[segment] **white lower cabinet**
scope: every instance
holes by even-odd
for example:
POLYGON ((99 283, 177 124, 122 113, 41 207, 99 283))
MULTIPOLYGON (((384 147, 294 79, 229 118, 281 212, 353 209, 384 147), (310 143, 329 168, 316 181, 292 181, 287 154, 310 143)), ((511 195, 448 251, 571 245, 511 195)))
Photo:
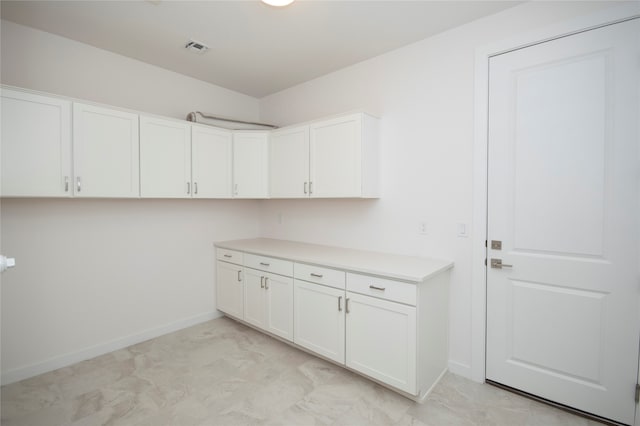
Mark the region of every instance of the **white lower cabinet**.
POLYGON ((294 342, 299 345, 329 359, 342 364, 345 362, 345 290, 332 288, 295 279, 294 284, 294 342))
POLYGON ((293 279, 289 277, 285 277, 266 273, 265 278, 266 310, 266 330, 271 333, 289 341, 293 341, 294 334, 293 301, 293 279))
POLYGON ((404 391, 412 395, 416 395, 416 311, 415 307, 354 293, 346 292, 346 366, 404 391))
POLYGON ((230 304, 237 310, 239 293, 234 293, 234 304, 219 295, 229 293, 230 282, 239 279, 239 269, 230 268, 228 273, 219 268, 218 281, 218 309, 249 324, 385 385, 415 400, 422 401, 446 371, 448 364, 448 290, 450 262, 431 259, 407 258, 377 254, 370 254, 376 261, 402 266, 394 272, 396 277, 404 272, 405 268, 423 271, 413 281, 400 280, 386 273, 368 274, 349 272, 349 263, 338 269, 334 259, 350 257, 361 262, 368 253, 278 240, 259 239, 234 241, 217 249, 217 260, 242 261, 244 268, 243 315, 233 314, 225 303, 230 304), (268 251, 266 242, 271 242, 276 249, 272 257, 243 252, 243 246, 259 247, 261 254, 268 251), (328 261, 324 267, 321 262, 309 264, 309 257, 317 256, 320 251, 328 261), (277 248, 288 253, 299 253, 303 260, 282 255, 277 248))
POLYGON ((229 315, 242 320, 244 316, 244 286, 242 274, 242 266, 222 261, 217 261, 216 274, 216 291, 217 309, 229 315))
POLYGON ((249 268, 245 268, 244 321, 252 325, 289 341, 293 341, 293 278, 283 276, 249 268))

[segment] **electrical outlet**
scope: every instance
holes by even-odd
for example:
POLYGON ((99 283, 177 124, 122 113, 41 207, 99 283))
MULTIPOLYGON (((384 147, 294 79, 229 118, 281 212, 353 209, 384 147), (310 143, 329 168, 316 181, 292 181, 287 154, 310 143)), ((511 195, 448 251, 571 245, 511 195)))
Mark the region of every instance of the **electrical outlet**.
POLYGON ((427 222, 425 221, 421 221, 419 224, 419 234, 425 235, 428 234, 428 229, 427 222))

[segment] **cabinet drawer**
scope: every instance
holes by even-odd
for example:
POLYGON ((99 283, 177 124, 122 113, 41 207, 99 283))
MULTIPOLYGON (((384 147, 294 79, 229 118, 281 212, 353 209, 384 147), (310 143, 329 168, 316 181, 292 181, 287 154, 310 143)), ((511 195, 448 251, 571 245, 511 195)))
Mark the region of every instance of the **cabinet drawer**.
POLYGON ((388 300, 415 306, 417 298, 417 285, 375 277, 351 273, 347 273, 346 288, 349 291, 388 300))
POLYGON ((345 289, 345 272, 333 269, 317 266, 299 263, 295 263, 294 268, 294 277, 297 279, 325 285, 340 289, 345 289))
POLYGON ((293 276, 293 262, 269 257, 249 254, 244 254, 244 266, 256 269, 290 277, 293 276))
POLYGON ((216 253, 216 258, 219 260, 236 264, 243 265, 243 253, 241 252, 226 249, 222 248, 217 248, 216 253))

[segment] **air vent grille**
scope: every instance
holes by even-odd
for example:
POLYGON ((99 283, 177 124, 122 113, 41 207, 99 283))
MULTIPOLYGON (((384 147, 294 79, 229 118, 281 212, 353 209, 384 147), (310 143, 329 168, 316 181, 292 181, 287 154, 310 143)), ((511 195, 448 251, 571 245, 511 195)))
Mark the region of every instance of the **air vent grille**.
POLYGON ((209 48, 209 47, 202 43, 194 40, 188 40, 190 41, 186 43, 185 48, 191 51, 198 53, 205 53, 209 48))

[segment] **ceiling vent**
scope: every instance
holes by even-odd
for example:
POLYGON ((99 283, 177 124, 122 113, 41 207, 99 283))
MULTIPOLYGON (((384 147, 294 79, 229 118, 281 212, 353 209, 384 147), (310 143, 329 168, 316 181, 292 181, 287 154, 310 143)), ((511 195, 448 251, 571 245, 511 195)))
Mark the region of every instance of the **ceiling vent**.
POLYGON ((190 41, 185 45, 185 48, 196 53, 200 53, 201 54, 206 52, 209 48, 209 47, 197 41, 192 40, 188 40, 190 41))

